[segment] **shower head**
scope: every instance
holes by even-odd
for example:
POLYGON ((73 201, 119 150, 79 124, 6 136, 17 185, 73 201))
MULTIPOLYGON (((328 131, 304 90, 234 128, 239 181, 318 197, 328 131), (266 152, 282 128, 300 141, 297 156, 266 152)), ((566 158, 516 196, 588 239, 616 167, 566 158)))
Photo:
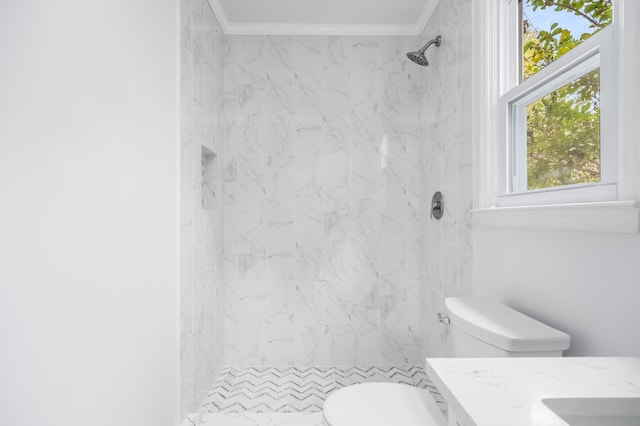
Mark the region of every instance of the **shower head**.
POLYGON ((433 39, 426 43, 424 47, 422 47, 419 51, 411 52, 407 53, 407 57, 412 61, 419 65, 428 67, 429 63, 425 56, 425 52, 433 43, 437 47, 441 46, 442 38, 439 34, 435 39, 433 39))

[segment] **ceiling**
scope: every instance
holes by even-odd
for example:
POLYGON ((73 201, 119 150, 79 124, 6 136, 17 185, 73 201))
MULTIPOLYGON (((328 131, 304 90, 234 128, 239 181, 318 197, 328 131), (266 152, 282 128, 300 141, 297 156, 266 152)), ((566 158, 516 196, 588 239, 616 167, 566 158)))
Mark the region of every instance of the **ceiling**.
POLYGON ((432 13, 440 0, 209 0, 214 12, 226 34, 243 34, 334 35, 420 35, 432 13))

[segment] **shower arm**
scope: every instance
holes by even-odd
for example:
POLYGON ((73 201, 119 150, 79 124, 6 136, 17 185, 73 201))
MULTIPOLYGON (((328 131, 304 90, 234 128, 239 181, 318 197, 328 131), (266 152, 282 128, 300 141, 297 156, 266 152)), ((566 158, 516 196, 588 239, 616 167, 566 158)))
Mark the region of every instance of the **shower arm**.
POLYGON ((437 37, 427 42, 419 51, 420 53, 424 54, 427 49, 433 44, 437 45, 436 46, 436 47, 440 47, 441 41, 441 37, 439 34, 437 37))

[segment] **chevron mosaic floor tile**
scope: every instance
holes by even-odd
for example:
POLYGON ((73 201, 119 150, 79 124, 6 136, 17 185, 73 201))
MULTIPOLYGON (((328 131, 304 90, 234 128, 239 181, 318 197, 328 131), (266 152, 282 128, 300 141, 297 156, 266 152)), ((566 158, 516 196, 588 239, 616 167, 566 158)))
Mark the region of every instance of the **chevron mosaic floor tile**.
POLYGON ((200 408, 200 413, 274 413, 321 412, 324 401, 331 392, 349 385, 368 382, 387 382, 402 383, 419 387, 428 390, 446 414, 446 403, 421 366, 391 367, 373 367, 227 367, 222 370, 200 408))
POLYGON ((209 413, 199 416, 197 423, 192 424, 199 426, 327 426, 322 413, 209 413))

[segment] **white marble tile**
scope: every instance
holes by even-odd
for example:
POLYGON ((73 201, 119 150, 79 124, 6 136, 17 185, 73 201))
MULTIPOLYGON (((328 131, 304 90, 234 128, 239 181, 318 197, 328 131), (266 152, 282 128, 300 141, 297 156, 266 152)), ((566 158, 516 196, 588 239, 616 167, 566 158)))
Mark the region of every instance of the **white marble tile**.
POLYGON ((410 197, 409 201, 407 245, 406 260, 406 274, 408 279, 420 279, 421 275, 421 264, 425 261, 422 257, 423 248, 422 244, 425 237, 422 233, 424 220, 422 207, 418 198, 410 197))
POLYGON ((322 192, 323 197, 327 198, 338 199, 345 202, 351 199, 349 175, 350 167, 350 157, 346 155, 336 154, 323 154, 320 156, 321 166, 316 179, 322 192))
MULTIPOLYGON (((218 332, 224 321, 222 310, 215 309, 222 303, 223 293, 219 292, 216 283, 222 282, 223 259, 222 252, 223 238, 222 219, 224 211, 219 198, 213 211, 202 211, 200 193, 201 185, 200 166, 201 144, 218 153, 222 152, 222 138, 218 136, 223 134, 222 116, 224 97, 215 95, 222 92, 223 80, 221 57, 225 48, 219 44, 225 42, 217 36, 219 27, 208 3, 203 0, 181 1, 181 162, 181 245, 183 249, 181 253, 181 378, 182 396, 181 411, 193 410, 202 398, 220 366, 224 335, 218 332)), ((213 184, 214 190, 222 195, 223 191, 216 174, 213 184)))
POLYGON ((424 84, 425 86, 423 71, 418 67, 412 65, 408 70, 407 74, 408 78, 407 108, 409 118, 417 116, 415 114, 411 114, 412 111, 420 111, 425 91, 424 84))
POLYGON ((405 53, 411 50, 415 50, 413 45, 409 45, 408 42, 407 37, 383 37, 379 39, 380 59, 380 67, 387 72, 406 72, 408 60, 405 53))
POLYGON ((334 101, 323 113, 324 122, 323 125, 323 139, 322 152, 326 154, 340 154, 347 155, 351 153, 351 146, 354 132, 352 128, 349 111, 341 112, 342 105, 338 105, 334 101))
POLYGON ((383 190, 386 194, 390 194, 396 196, 406 195, 407 171, 407 160, 406 155, 385 155, 380 158, 381 172, 382 181, 381 184, 383 190))
POLYGON ((296 327, 296 334, 294 339, 295 349, 295 363, 299 365, 321 365, 331 365, 330 352, 331 349, 328 344, 328 331, 327 326, 323 325, 304 324, 296 327))
POLYGON ((322 413, 209 413, 201 417, 197 426, 327 426, 322 413))
POLYGON ((406 156, 381 156, 382 181, 381 185, 383 190, 381 201, 381 221, 380 236, 383 238, 391 238, 401 235, 405 235, 407 229, 408 211, 408 202, 406 192, 406 167, 407 161, 406 156))
POLYGON ((325 239, 323 242, 323 268, 320 277, 323 281, 337 285, 349 285, 352 269, 352 248, 350 239, 325 239))
POLYGON ((448 355, 445 347, 445 343, 448 336, 449 327, 440 323, 437 314, 439 313, 446 314, 446 309, 444 305, 444 295, 439 291, 432 288, 429 293, 430 297, 431 310, 427 316, 427 324, 429 328, 428 357, 443 357, 448 355))
MULTIPOLYGON (((444 295, 472 295, 471 263, 472 255, 471 238, 459 236, 459 230, 471 227, 470 209, 472 204, 472 178, 468 160, 472 154, 470 115, 470 96, 464 97, 470 86, 469 58, 470 58, 468 25, 470 21, 470 2, 456 0, 446 5, 442 4, 437 7, 431 20, 428 33, 422 34, 427 39, 436 34, 443 34, 444 43, 441 48, 429 50, 430 67, 422 70, 421 79, 410 69, 409 99, 408 104, 411 108, 420 103, 419 132, 419 163, 410 160, 408 186, 412 211, 416 195, 423 210, 428 209, 431 196, 437 190, 442 191, 446 199, 445 216, 440 222, 425 217, 422 238, 422 261, 418 267, 424 291, 422 295, 423 341, 430 354, 437 356, 444 354, 443 335, 434 313, 442 309, 444 295), (414 193, 416 168, 421 170, 419 179, 420 193, 414 193), (464 284, 459 284, 464 271, 464 284)), ((415 229, 415 215, 410 212, 409 227, 415 229)), ((411 152, 415 143, 409 135, 408 148, 411 152)), ((410 270, 415 271, 415 267, 411 265, 410 270)))
POLYGON ((380 312, 378 306, 374 309, 366 310, 354 318, 353 327, 357 332, 354 337, 354 365, 380 365, 380 312))
POLYGON ((343 239, 349 236, 351 225, 351 199, 350 174, 350 156, 322 154, 321 157, 321 167, 316 178, 322 194, 323 204, 322 208, 323 212, 324 237, 330 239, 343 239))
POLYGON ((408 122, 406 116, 394 113, 398 115, 392 115, 380 114, 380 151, 382 155, 392 155, 397 156, 406 155, 407 147, 407 136, 408 122))
POLYGON ((290 117, 280 114, 268 114, 267 137, 266 152, 267 150, 265 191, 267 206, 266 218, 267 236, 278 238, 291 236, 295 229, 295 184, 294 180, 295 172, 293 149, 293 123, 290 117))
POLYGON ((323 217, 324 237, 331 240, 338 239, 345 239, 351 236, 351 205, 350 200, 340 194, 337 194, 338 197, 343 199, 329 198, 325 198, 323 201, 323 217))
POLYGON ((300 237, 296 242, 296 276, 298 280, 307 281, 315 281, 321 279, 323 263, 322 248, 323 242, 322 238, 300 237))
POLYGON ((181 253, 181 314, 180 318, 181 322, 180 337, 180 364, 181 394, 182 396, 181 409, 183 413, 188 410, 192 410, 196 402, 193 395, 195 387, 194 376, 195 371, 193 355, 194 349, 192 316, 193 318, 193 294, 190 280, 192 255, 191 250, 186 250, 181 253))
POLYGON ((377 110, 361 109, 357 109, 352 106, 352 109, 349 118, 352 128, 351 149, 353 154, 359 154, 363 156, 373 156, 380 155, 382 149, 381 126, 381 120, 380 115, 377 110))
POLYGON ((442 290, 446 296, 459 296, 457 282, 458 284, 458 275, 459 271, 458 264, 458 247, 446 244, 442 248, 442 290))
POLYGON ((351 106, 350 88, 352 75, 349 65, 349 58, 352 52, 351 43, 347 37, 324 37, 323 56, 323 77, 324 91, 322 95, 323 109, 326 114, 333 114, 337 116, 348 116, 351 106))
POLYGON ((360 77, 353 80, 350 90, 350 95, 353 108, 362 111, 366 111, 373 112, 378 110, 380 99, 380 89, 381 71, 379 65, 379 60, 378 51, 379 43, 377 39, 372 37, 359 37, 353 38, 351 51, 352 53, 350 60, 351 73, 360 77))
POLYGON ((234 71, 237 108, 245 113, 258 114, 266 112, 264 99, 265 99, 267 87, 264 71, 261 73, 254 72, 247 67, 239 67, 234 71))
POLYGON ((385 238, 392 238, 399 235, 405 235, 407 228, 408 213, 409 209, 407 197, 403 194, 385 193, 381 200, 380 217, 380 237, 385 238))
POLYGON ((252 195, 264 196, 265 192, 266 158, 266 153, 265 116, 261 114, 247 114, 241 118, 242 127, 241 130, 242 135, 238 141, 238 179, 241 192, 252 195))
POLYGON ((307 239, 322 240, 324 233, 322 199, 319 195, 306 198, 295 198, 296 213, 295 220, 295 233, 296 239, 307 239))
POLYGON ((323 37, 323 58, 322 71, 329 90, 336 88, 345 95, 348 96, 348 89, 351 77, 350 62, 353 52, 352 39, 348 37, 333 36, 323 37))
POLYGON ((407 166, 407 179, 406 184, 407 196, 420 199, 419 198, 424 196, 423 191, 423 184, 421 180, 423 166, 421 161, 420 150, 421 146, 424 142, 421 140, 420 133, 420 125, 419 120, 416 116, 414 119, 407 122, 406 144, 407 166))
POLYGON ((265 324, 242 324, 225 321, 225 358, 234 360, 240 365, 264 365, 266 362, 266 341, 265 324))
POLYGON ((282 366, 295 364, 295 327, 292 325, 270 324, 265 327, 266 335, 266 359, 267 365, 275 365, 282 366))
POLYGON ((377 69, 366 69, 361 73, 352 68, 352 73, 359 76, 359 79, 354 79, 350 88, 350 97, 352 110, 360 114, 374 114, 378 112, 380 108, 380 85, 382 72, 377 69))
POLYGON ((366 154, 354 153, 351 158, 351 177, 352 189, 354 197, 363 198, 377 198, 379 193, 380 179, 380 161, 378 155, 374 154, 366 154))
POLYGON ((268 290, 262 282, 252 282, 248 281, 237 283, 232 287, 228 287, 226 292, 227 298, 226 310, 227 312, 227 321, 248 325, 252 325, 264 322, 266 315, 266 311, 268 294, 268 290))
POLYGON ((180 189, 181 198, 180 215, 180 248, 184 249, 192 247, 194 239, 194 235, 193 225, 195 204, 192 177, 193 175, 193 163, 194 149, 191 128, 187 129, 182 128, 181 131, 181 166, 180 189))
POLYGON ((236 65, 239 68, 246 68, 250 73, 258 74, 264 70, 265 66, 265 42, 266 38, 261 36, 237 36, 230 39, 235 51, 236 65))
POLYGON ((298 326, 303 325, 314 325, 318 326, 324 323, 324 296, 327 283, 318 281, 301 281, 296 283, 295 308, 295 322, 298 326))
POLYGON ((381 73, 381 82, 380 107, 385 116, 406 119, 408 111, 407 108, 408 103, 409 83, 408 75, 406 71, 396 71, 394 72, 385 72, 381 73))
POLYGON ((345 284, 339 283, 327 283, 323 290, 323 324, 345 324, 350 322, 351 320, 353 309, 352 304, 346 295, 347 288, 345 284))
MULTIPOLYGON (((351 323, 336 323, 330 322, 327 327, 327 343, 330 349, 329 357, 330 365, 354 365, 354 347, 356 331, 351 323)), ((319 402, 320 406, 324 401, 320 400, 319 402)))
MULTIPOLYGON (((271 288, 273 311, 263 319, 269 323, 294 326, 295 362, 340 359, 393 361, 415 358, 415 334, 420 315, 420 303, 409 302, 408 286, 420 280, 422 289, 441 288, 446 276, 441 238, 449 238, 451 229, 466 229, 471 196, 471 148, 462 90, 471 91, 460 66, 471 56, 466 45, 469 4, 458 0, 439 6, 424 37, 232 37, 229 47, 218 50, 224 57, 224 114, 232 122, 225 136, 223 170, 225 209, 225 252, 226 278, 232 285, 242 280, 257 280, 271 288), (418 49, 434 31, 443 33, 449 48, 429 49, 430 67, 419 67, 407 61, 405 51, 418 49), (351 319, 356 337, 332 353, 328 325, 331 316, 351 319), (429 220, 426 211, 433 191, 445 190, 453 208, 448 225, 429 220), (391 251, 385 240, 401 243, 400 257, 391 251), (406 310, 404 320, 390 321, 401 306, 406 310), (392 299, 396 289, 406 294, 400 301, 392 299), (399 328, 397 340, 391 337, 392 325, 399 328), (383 293, 392 298, 378 303, 383 293)), ((457 249, 456 265, 465 265, 457 280, 460 288, 470 289, 471 238, 456 231, 456 240, 446 242, 457 249)), ((245 345, 264 352, 256 357, 247 357, 246 350, 232 352, 246 359, 266 361, 266 344, 258 341, 245 345)), ((254 331, 249 338, 260 340, 254 331)), ((334 322, 335 328, 347 322, 334 322)))
POLYGON ((269 70, 266 76, 266 109, 267 113, 285 113, 290 115, 295 112, 295 76, 292 71, 269 70))
POLYGON ((317 114, 312 114, 306 115, 300 114, 296 114, 294 124, 294 140, 295 174, 296 196, 303 197, 319 196, 321 192, 316 178, 321 166, 320 155, 322 151, 322 145, 323 119, 321 115, 317 114))
POLYGON ((441 243, 442 227, 440 223, 436 223, 432 218, 427 222, 429 238, 425 241, 425 251, 427 266, 427 282, 430 287, 440 291, 442 287, 442 278, 441 274, 442 268, 442 245, 441 243))
POLYGON ((406 240, 402 239, 384 239, 380 241, 379 263, 380 273, 380 295, 383 297, 389 296, 406 297, 406 256, 406 240))
POLYGON ((295 266, 295 236, 291 234, 285 237, 281 237, 277 238, 273 237, 268 239, 267 252, 267 259, 268 263, 267 274, 267 281, 273 284, 285 284, 296 277, 293 273, 295 266))
POLYGON ((377 239, 352 239, 352 243, 351 247, 352 251, 352 275, 354 282, 370 282, 377 283, 379 275, 379 248, 377 239))
POLYGON ((372 239, 376 239, 379 234, 380 225, 379 204, 377 199, 365 198, 356 198, 353 200, 352 215, 352 220, 353 226, 352 234, 354 238, 361 240, 372 239))
POLYGON ((293 38, 293 55, 296 72, 300 71, 307 72, 316 76, 320 77, 322 73, 322 54, 323 48, 322 37, 312 36, 298 36, 293 38))
POLYGON ((303 71, 297 71, 295 75, 296 83, 294 89, 294 103, 296 113, 321 113, 322 109, 321 106, 322 88, 321 90, 322 83, 319 77, 311 73, 303 71))
POLYGON ((268 71, 275 71, 292 72, 295 70, 294 57, 294 38, 290 36, 270 36, 265 38, 264 52, 265 64, 268 71))
POLYGON ((238 264, 238 273, 241 281, 251 281, 262 280, 266 273, 266 236, 263 230, 258 229, 241 233, 238 237, 238 247, 237 245, 238 256, 237 260, 238 264))
POLYGON ((225 59, 223 74, 224 83, 223 84, 223 105, 225 117, 231 117, 239 111, 238 100, 238 92, 236 83, 234 79, 236 71, 236 67, 230 64, 229 59, 225 59))
POLYGON ((267 268, 266 279, 264 285, 267 292, 265 318, 270 324, 293 324, 295 316, 296 291, 295 276, 295 242, 291 239, 271 239, 267 251, 267 268))

